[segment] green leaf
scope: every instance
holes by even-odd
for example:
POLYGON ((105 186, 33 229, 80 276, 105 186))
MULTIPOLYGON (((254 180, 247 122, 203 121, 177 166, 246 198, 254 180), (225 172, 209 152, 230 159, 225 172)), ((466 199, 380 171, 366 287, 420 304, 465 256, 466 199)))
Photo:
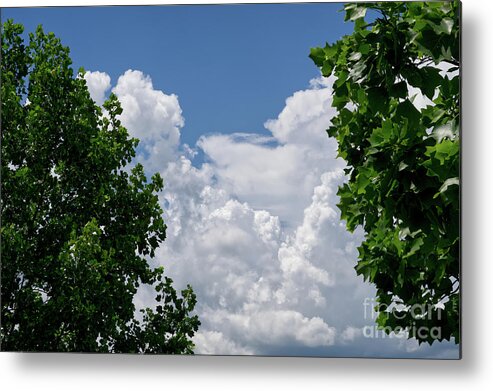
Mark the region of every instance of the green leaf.
POLYGON ((378 147, 383 145, 388 144, 392 141, 393 137, 393 125, 389 120, 383 123, 381 128, 376 128, 371 135, 369 139, 370 144, 374 147, 378 147))
POLYGON ((385 89, 378 87, 374 87, 367 90, 369 105, 370 110, 374 113, 382 113, 386 111, 388 102, 388 96, 385 89))
POLYGON ((454 23, 453 19, 449 17, 446 17, 442 19, 440 24, 439 31, 449 35, 451 34, 453 29, 454 23))
POLYGON ((434 97, 436 88, 444 81, 440 74, 440 70, 438 68, 430 67, 424 67, 420 69, 422 81, 422 85, 420 87, 423 92, 431 101, 434 97))
POLYGON ((404 258, 408 258, 411 257, 418 252, 423 245, 424 243, 424 241, 422 237, 417 237, 419 238, 414 239, 412 243, 412 245, 409 251, 404 257, 404 258))
POLYGON ((349 98, 346 96, 334 96, 332 102, 332 106, 335 107, 340 110, 345 107, 348 102, 349 102, 349 98))
POLYGON ((420 124, 421 118, 421 114, 411 102, 407 99, 402 102, 398 104, 396 112, 396 117, 400 119, 406 119, 408 123, 408 129, 412 132, 416 132, 416 131, 420 124))
POLYGON ((393 85, 390 90, 390 96, 397 98, 405 98, 408 94, 407 84, 403 81, 393 85))
POLYGON ((366 14, 367 8, 364 6, 358 5, 353 3, 345 6, 346 14, 346 16, 345 21, 350 20, 350 21, 354 21, 360 18, 364 18, 366 14))
POLYGON ((315 47, 317 48, 311 48, 309 57, 314 61, 317 66, 321 67, 326 59, 326 55, 324 50, 319 47, 315 47))
POLYGON ((459 178, 457 177, 453 177, 455 178, 450 178, 446 180, 440 188, 439 191, 439 193, 443 193, 447 191, 450 186, 455 185, 459 186, 459 178))
POLYGON ((365 194, 366 192, 366 188, 370 183, 370 179, 367 174, 366 172, 361 172, 363 173, 358 174, 356 178, 357 190, 357 194, 365 194))
POLYGON ((452 159, 450 158, 457 156, 459 149, 459 144, 455 141, 446 139, 441 142, 436 144, 434 149, 435 151, 435 158, 439 160, 442 165, 447 161, 452 159))
POLYGON ((325 61, 322 66, 321 71, 323 76, 326 77, 330 76, 332 74, 333 68, 332 63, 325 61))

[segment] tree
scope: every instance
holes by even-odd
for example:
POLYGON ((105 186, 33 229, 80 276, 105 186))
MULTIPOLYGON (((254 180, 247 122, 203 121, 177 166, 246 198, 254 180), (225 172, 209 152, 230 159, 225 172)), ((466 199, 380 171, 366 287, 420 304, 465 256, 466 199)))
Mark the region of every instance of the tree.
POLYGON ((1 289, 2 311, 1 336, 3 350, 24 351, 134 352, 143 353, 193 353, 192 337, 200 324, 197 316, 191 314, 197 301, 190 285, 178 295, 172 285, 172 280, 163 275, 163 267, 151 268, 148 261, 155 256, 155 250, 164 239, 166 230, 157 194, 163 187, 163 179, 156 173, 148 180, 141 165, 137 164, 131 170, 125 167, 134 156, 138 140, 131 138, 118 119, 123 110, 114 94, 104 105, 107 115, 91 100, 81 69, 74 78, 68 49, 51 33, 45 34, 40 26, 25 45, 22 37, 23 27, 10 20, 3 25, 1 56, 1 99, 2 103, 1 168, 2 191, 1 196, 1 289), (140 321, 135 315, 134 297, 142 283, 152 285, 156 294, 155 309, 143 308, 140 321))
POLYGON ((338 109, 327 132, 339 142, 339 154, 347 163, 346 173, 350 180, 339 188, 341 217, 351 232, 362 225, 366 236, 360 247, 356 272, 377 287, 377 324, 388 333, 406 330, 421 343, 453 338, 459 343, 460 228, 459 165, 460 83, 459 79, 460 5, 454 2, 390 2, 345 4, 345 21, 354 21, 354 32, 331 45, 311 49, 310 56, 325 76, 335 75, 332 105, 338 109), (412 91, 416 91, 433 101, 420 111, 414 105, 412 91), (448 72, 439 72, 447 67, 448 72))

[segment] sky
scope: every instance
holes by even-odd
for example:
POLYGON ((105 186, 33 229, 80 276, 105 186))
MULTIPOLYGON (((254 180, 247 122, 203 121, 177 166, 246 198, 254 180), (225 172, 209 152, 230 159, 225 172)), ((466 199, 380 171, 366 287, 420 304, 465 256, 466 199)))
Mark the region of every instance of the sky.
POLYGON ((229 5, 201 6, 95 7, 69 7, 17 9, 3 9, 2 19, 12 18, 24 24, 27 31, 33 31, 38 24, 62 38, 64 44, 70 47, 75 70, 82 66, 87 70, 104 70, 114 81, 128 69, 136 69, 152 77, 154 88, 180 96, 180 105, 186 113, 186 127, 182 132, 182 141, 192 146, 203 133, 257 132, 266 134, 263 124, 266 118, 274 117, 283 107, 285 98, 294 91, 306 87, 309 80, 319 74, 308 56, 311 47, 337 40, 341 35, 350 33, 351 25, 343 23, 343 14, 338 12, 342 5, 336 4, 229 5))
MULTIPOLYGON (((431 347, 398 337, 390 338, 376 332, 370 308, 376 289, 356 275, 357 246, 364 239, 361 231, 348 233, 337 209, 337 188, 346 179, 343 172, 344 162, 336 157, 337 142, 327 137, 325 130, 336 112, 331 107, 331 78, 323 78, 308 56, 310 47, 332 42, 351 32, 352 25, 344 22, 340 4, 330 4, 309 4, 64 8, 2 9, 2 20, 12 18, 31 31, 40 23, 46 31, 53 31, 70 48, 75 70, 84 66, 86 82, 92 97, 100 105, 111 91, 118 96, 124 110, 121 119, 131 135, 141 140, 136 160, 142 162, 148 173, 161 172, 166 185, 160 197, 167 226, 167 240, 159 249, 153 264, 162 264, 180 289, 190 282, 198 297, 197 312, 203 324, 194 339, 197 354, 228 354, 458 358, 458 347, 452 343, 436 343, 431 347)), ((152 290, 140 289, 136 299, 136 306, 150 305, 153 298, 152 290)))

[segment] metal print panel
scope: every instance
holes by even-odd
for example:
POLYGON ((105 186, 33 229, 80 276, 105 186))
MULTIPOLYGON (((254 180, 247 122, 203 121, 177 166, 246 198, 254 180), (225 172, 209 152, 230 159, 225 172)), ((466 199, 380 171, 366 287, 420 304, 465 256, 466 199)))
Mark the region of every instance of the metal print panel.
POLYGON ((460 359, 460 2, 400 2, 173 6, 2 8, 1 97, 1 350, 6 351, 43 352, 76 352, 460 359))

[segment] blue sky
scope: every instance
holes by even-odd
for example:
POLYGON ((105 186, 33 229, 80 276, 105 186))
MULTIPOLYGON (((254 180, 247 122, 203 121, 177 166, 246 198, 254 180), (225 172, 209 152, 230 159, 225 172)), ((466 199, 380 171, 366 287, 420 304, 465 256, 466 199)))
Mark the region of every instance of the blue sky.
POLYGON ((284 105, 285 98, 295 91, 306 87, 308 80, 317 76, 319 72, 308 57, 310 48, 334 41, 351 31, 351 25, 343 22, 343 13, 335 12, 343 7, 341 3, 328 4, 228 5, 201 6, 89 7, 23 8, 1 10, 3 20, 10 18, 25 25, 27 31, 32 31, 41 23, 46 31, 53 31, 70 49, 75 68, 82 66, 87 70, 104 70, 114 80, 127 69, 138 69, 151 76, 155 87, 167 93, 176 93, 186 114, 182 140, 191 145, 204 133, 256 132, 265 134, 264 121, 277 115, 284 105))
MULTIPOLYGON (((114 91, 123 106, 122 122, 132 136, 141 140, 136 159, 144 164, 147 172, 160 171, 166 186, 160 196, 168 229, 166 242, 158 249, 155 262, 164 266, 179 288, 190 282, 198 296, 197 312, 203 324, 195 338, 197 354, 239 354, 457 358, 458 346, 452 343, 435 344, 431 347, 402 339, 365 337, 365 327, 374 327, 374 319, 367 318, 364 303, 375 297, 375 289, 355 274, 357 247, 363 238, 363 232, 348 233, 339 217, 337 189, 345 179, 343 172, 344 162, 336 157, 336 141, 328 138, 325 131, 335 111, 331 106, 331 80, 323 78, 308 56, 311 47, 335 41, 352 30, 352 24, 343 22, 342 3, 325 4, 298 4, 136 7, 87 7, 2 9, 2 19, 12 18, 32 32, 39 23, 48 31, 53 31, 70 49, 75 68, 82 66, 87 70, 88 87, 94 99, 114 91), (197 157, 184 144, 196 148, 197 157)), ((151 306, 153 293, 144 289, 137 296, 136 306, 151 306)))

